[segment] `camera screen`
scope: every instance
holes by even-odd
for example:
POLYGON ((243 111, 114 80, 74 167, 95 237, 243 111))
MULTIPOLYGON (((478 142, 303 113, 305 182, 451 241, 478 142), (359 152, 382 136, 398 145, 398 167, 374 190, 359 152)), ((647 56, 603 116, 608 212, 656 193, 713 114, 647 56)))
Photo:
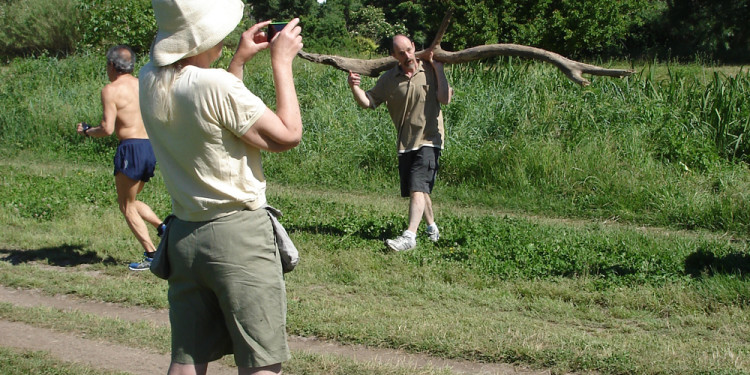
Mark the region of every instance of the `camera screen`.
POLYGON ((268 33, 267 31, 268 38, 268 42, 269 40, 270 42, 277 32, 279 32, 288 24, 285 22, 272 22, 272 23, 268 25, 268 33))

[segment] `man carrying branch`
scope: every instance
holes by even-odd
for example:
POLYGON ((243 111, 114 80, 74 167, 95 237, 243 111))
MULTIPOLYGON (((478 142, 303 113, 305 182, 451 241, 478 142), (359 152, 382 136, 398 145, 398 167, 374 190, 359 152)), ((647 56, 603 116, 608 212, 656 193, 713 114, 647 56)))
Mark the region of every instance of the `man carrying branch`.
POLYGON ((441 104, 450 104, 452 92, 445 75, 442 62, 434 61, 432 48, 423 51, 417 56, 414 43, 405 35, 396 35, 392 41, 391 56, 397 60, 398 65, 382 74, 372 89, 365 91, 360 88, 360 75, 349 71, 348 82, 356 102, 363 108, 377 108, 380 104, 385 103, 397 132, 398 163, 401 191, 401 197, 410 197, 408 227, 400 236, 384 241, 387 247, 395 251, 406 251, 416 247, 416 234, 423 216, 427 225, 426 234, 433 243, 439 239, 439 230, 435 222, 432 202, 430 197, 439 167, 438 160, 445 141, 445 133, 441 109, 441 104))

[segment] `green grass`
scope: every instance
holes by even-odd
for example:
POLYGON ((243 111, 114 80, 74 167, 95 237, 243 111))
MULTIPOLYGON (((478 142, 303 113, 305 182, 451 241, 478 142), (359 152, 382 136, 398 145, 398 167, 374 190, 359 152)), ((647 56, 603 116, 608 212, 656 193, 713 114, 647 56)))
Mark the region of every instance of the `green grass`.
MULTIPOLYGON (((403 254, 385 253, 380 239, 400 230, 407 201, 378 193, 321 190, 271 183, 269 201, 284 211, 283 221, 302 253, 302 264, 287 277, 290 334, 321 337, 347 343, 401 349, 449 358, 507 362, 550 368, 555 372, 594 370, 607 374, 645 373, 654 374, 742 373, 750 370, 745 362, 750 348, 747 312, 750 290, 743 275, 748 264, 746 242, 729 239, 720 234, 703 231, 678 231, 500 213, 493 209, 456 202, 438 203, 444 237, 435 245, 423 240, 415 251, 403 254)), ((14 184, 56 174, 71 189, 47 190, 49 200, 69 196, 66 207, 46 216, 25 216, 8 204, 0 207, 1 241, 0 285, 39 289, 50 294, 71 294, 88 299, 158 308, 166 307, 166 284, 147 273, 130 273, 124 265, 140 252, 113 202, 95 206, 84 193, 87 182, 111 179, 109 166, 33 160, 22 155, 0 163, 0 176, 12 176, 14 184)), ((55 313, 33 313, 13 307, 7 317, 46 327, 71 325, 66 330, 89 332, 87 326, 105 338, 119 336, 107 328, 91 322, 92 317, 70 315, 54 318, 55 313)), ((310 362, 292 364, 290 368, 325 368, 327 361, 318 357, 310 362)), ((158 207, 169 200, 164 194, 153 194, 143 200, 158 207)), ((22 190, 15 190, 4 202, 23 199, 22 190)), ((163 192, 163 183, 156 179, 148 188, 163 192)), ((114 194, 111 187, 101 189, 101 195, 114 194)), ((343 368, 357 365, 333 361, 343 368)))
MULTIPOLYGON (((358 110, 350 96, 345 73, 299 61, 294 66, 305 128, 302 145, 287 153, 263 155, 270 203, 285 212, 282 220, 303 255, 301 265, 288 276, 289 333, 475 361, 510 362, 559 372, 593 371, 605 374, 737 374, 750 372, 748 248, 750 174, 747 168, 746 135, 750 78, 745 70, 682 65, 645 65, 629 79, 594 78, 589 88, 576 87, 551 67, 512 59, 448 68, 448 77, 456 91, 454 102, 444 108, 449 137, 433 199, 442 238, 436 245, 422 239, 417 250, 402 254, 385 253, 381 240, 399 233, 405 225, 407 201, 398 197, 393 129, 386 112, 358 110)), ((100 115, 98 92, 104 83, 103 58, 77 55, 67 59, 16 60, 0 72, 0 148, 0 284, 123 304, 166 308, 166 284, 149 274, 129 272, 124 266, 142 253, 117 208, 111 167, 114 139, 83 139, 72 131, 77 121, 97 122, 100 115)), ((398 369, 358 364, 341 358, 297 356, 286 368, 288 373, 400 373, 398 369)), ((262 54, 246 68, 246 85, 263 98, 273 98, 267 55, 262 54)), ((158 172, 141 196, 161 217, 169 213, 170 201, 158 172)), ((68 331, 83 331, 91 318, 48 311, 28 323, 45 326, 44 320, 71 320, 68 331)), ((20 320, 30 312, 7 307, 6 319, 20 320)), ((102 328, 103 339, 116 335, 102 328)))
POLYGON ((80 36, 81 14, 78 9, 80 1, 74 0, 57 0, 53 1, 37 0, 23 0, 21 1, 9 1, 0 3, 0 14, 4 21, 0 28, 0 56, 6 60, 6 56, 35 55, 59 55, 68 53, 74 50, 80 36))
MULTIPOLYGON (((689 229, 702 228, 744 236, 750 228, 747 159, 750 154, 746 134, 750 119, 750 72, 741 68, 730 71, 709 67, 674 65, 647 65, 636 67, 637 74, 623 79, 594 77, 589 88, 577 87, 551 66, 511 59, 449 67, 446 73, 456 92, 453 103, 445 107, 447 138, 437 190, 448 200, 550 216, 617 220, 621 222, 689 229)), ((265 170, 272 182, 350 191, 368 191, 392 194, 396 185, 395 133, 385 110, 369 111, 359 109, 350 96, 344 72, 299 60, 294 67, 305 127, 302 144, 290 152, 265 156, 265 170)), ((99 90, 105 82, 102 57, 76 56, 65 59, 16 60, 1 74, 0 101, 7 110, 0 114, 0 151, 4 156, 28 149, 72 162, 109 162, 114 139, 85 140, 72 130, 77 121, 99 122, 99 90)), ((275 106, 267 54, 261 54, 245 68, 248 88, 275 106)), ((369 88, 375 81, 365 77, 363 87, 369 88)))
POLYGON ((124 372, 119 372, 98 370, 75 364, 62 363, 57 359, 52 357, 46 353, 33 351, 20 351, 0 348, 0 372, 6 375, 25 375, 29 374, 48 375, 106 375, 127 374, 124 372))
MULTIPOLYGON (((137 348, 157 353, 169 353, 169 326, 162 327, 144 322, 128 322, 116 319, 103 318, 93 315, 47 308, 21 308, 0 302, 0 318, 11 321, 20 322, 38 327, 50 329, 60 332, 83 334, 89 339, 113 342, 132 348, 137 348)), ((432 375, 451 374, 448 371, 428 368, 410 369, 402 365, 379 365, 372 363, 363 363, 335 355, 323 355, 295 352, 290 360, 284 363, 284 373, 291 374, 323 375, 340 374, 407 375, 405 374, 432 375)), ((23 374, 60 375, 71 375, 76 374, 87 375, 124 374, 125 372, 106 371, 61 361, 44 352, 24 351, 0 348, 0 373, 7 375, 23 374)), ((221 360, 222 364, 229 366, 235 366, 230 355, 221 360)))

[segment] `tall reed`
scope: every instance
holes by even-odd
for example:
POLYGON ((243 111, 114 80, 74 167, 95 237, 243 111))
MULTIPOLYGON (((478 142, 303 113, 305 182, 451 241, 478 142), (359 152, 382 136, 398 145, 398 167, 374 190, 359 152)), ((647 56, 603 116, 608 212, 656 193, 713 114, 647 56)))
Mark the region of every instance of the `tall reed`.
MULTIPOLYGON (((646 65, 633 76, 621 79, 593 77, 590 87, 577 87, 551 66, 512 58, 448 66, 446 75, 455 91, 453 102, 444 107, 447 136, 435 195, 437 199, 479 203, 500 209, 589 218, 602 218, 656 225, 729 231, 744 235, 750 227, 747 193, 750 189, 750 175, 747 170, 750 75, 744 70, 731 75, 712 72, 700 65, 646 65)), ((299 60, 295 64, 297 86, 305 127, 301 145, 289 153, 264 155, 266 172, 277 183, 314 185, 345 190, 368 190, 397 195, 395 130, 385 109, 362 110, 353 102, 344 72, 299 60)), ((64 59, 16 60, 0 72, 0 102, 5 110, 0 113, 0 150, 32 149, 70 159, 84 157, 110 159, 115 139, 90 141, 77 136, 72 128, 77 121, 98 122, 101 115, 99 91, 106 82, 103 57, 82 55, 64 59)), ((247 66, 245 83, 273 109, 275 102, 268 54, 260 54, 247 66)), ((362 87, 370 89, 376 80, 364 76, 362 87)), ((223 65, 232 51, 225 51, 223 65)))

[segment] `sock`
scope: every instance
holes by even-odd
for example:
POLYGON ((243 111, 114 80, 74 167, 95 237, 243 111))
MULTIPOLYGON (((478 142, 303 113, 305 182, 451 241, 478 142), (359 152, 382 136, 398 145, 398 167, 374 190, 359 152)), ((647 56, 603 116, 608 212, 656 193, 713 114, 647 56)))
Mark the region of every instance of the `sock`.
POLYGON ((403 236, 404 236, 415 239, 416 237, 416 233, 412 232, 408 230, 406 230, 403 232, 403 236))
POLYGON ((151 258, 153 258, 155 254, 155 252, 145 252, 146 257, 151 258))
POLYGON ((429 232, 433 232, 438 231, 438 228, 436 223, 432 223, 434 224, 428 225, 427 230, 429 232))

